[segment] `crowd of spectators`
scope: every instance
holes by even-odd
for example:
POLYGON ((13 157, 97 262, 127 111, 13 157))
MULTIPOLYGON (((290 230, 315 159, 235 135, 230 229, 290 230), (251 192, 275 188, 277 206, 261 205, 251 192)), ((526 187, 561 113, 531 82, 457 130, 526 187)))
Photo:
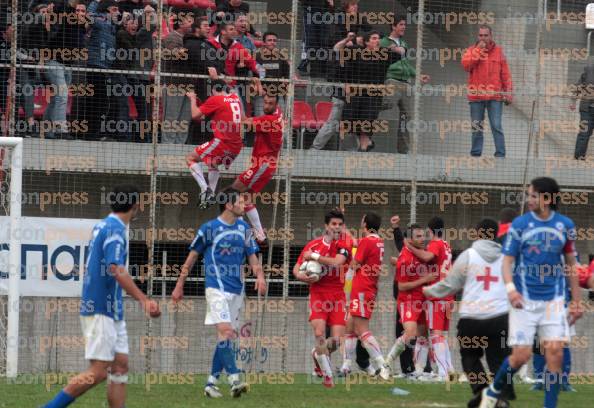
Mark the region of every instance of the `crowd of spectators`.
MULTIPOLYGON (((20 2, 17 47, 16 93, 14 99, 8 96, 12 38, 16 36, 9 11, 0 14, 0 106, 2 133, 6 134, 7 114, 13 102, 17 113, 16 134, 21 136, 68 139, 150 142, 156 133, 161 143, 202 143, 211 139, 207 125, 192 122, 186 92, 193 90, 201 103, 209 96, 209 81, 225 78, 239 96, 247 115, 261 115, 263 96, 268 93, 278 96, 280 107, 285 111, 288 81, 308 78, 332 83, 331 108, 323 124, 314 126, 315 137, 310 149, 334 148, 328 143, 331 139, 342 141, 348 136, 357 143, 346 150, 371 151, 375 146, 374 136, 382 133, 399 154, 409 153, 409 125, 417 73, 423 85, 430 81, 430 76, 416 72, 410 56, 412 51, 406 40, 407 17, 395 15, 389 26, 371 27, 366 14, 359 11, 359 0, 300 0, 300 13, 291 24, 298 24, 303 56, 295 61, 295 77, 290 79, 291 56, 286 48, 279 47, 279 36, 273 32, 260 33, 251 23, 250 5, 244 0, 164 0, 165 17, 158 21, 156 0, 29 0, 20 2), (157 92, 161 96, 158 113, 154 103, 157 92), (191 78, 186 75, 199 74, 209 78, 191 78)), ((481 156, 483 148, 483 123, 487 112, 494 141, 496 157, 506 157, 502 120, 503 106, 512 103, 512 80, 503 49, 493 41, 492 28, 480 26, 476 43, 469 46, 462 59, 461 68, 468 72, 468 96, 471 124, 471 156, 481 156)), ((590 102, 583 97, 580 110, 584 126, 577 138, 575 158, 584 158, 592 128, 590 102)), ((320 95, 307 95, 314 105, 320 95)))

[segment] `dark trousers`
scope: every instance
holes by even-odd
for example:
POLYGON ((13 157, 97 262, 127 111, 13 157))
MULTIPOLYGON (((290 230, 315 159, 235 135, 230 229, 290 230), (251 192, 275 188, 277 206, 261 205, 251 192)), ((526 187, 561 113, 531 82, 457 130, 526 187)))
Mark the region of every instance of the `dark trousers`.
MULTIPOLYGON (((484 320, 465 318, 460 319, 457 326, 462 365, 464 371, 468 378, 473 394, 478 394, 490 383, 488 374, 481 361, 481 357, 485 355, 489 370, 493 374, 497 372, 504 359, 511 353, 511 349, 507 346, 508 328, 508 314, 484 320)), ((502 399, 511 400, 516 399, 512 383, 505 385, 501 395, 502 399)))
POLYGON ((108 96, 108 84, 109 74, 101 72, 87 72, 87 81, 94 91, 93 97, 86 97, 84 101, 84 108, 85 118, 88 122, 88 134, 87 138, 91 140, 97 140, 108 133, 107 128, 113 124, 105 122, 110 121, 114 121, 117 113, 118 104, 117 98, 108 96))
POLYGON ((589 140, 593 132, 594 128, 594 107, 590 107, 588 111, 580 111, 580 122, 579 127, 580 131, 577 136, 575 150, 575 158, 578 159, 585 158, 587 151, 589 140))

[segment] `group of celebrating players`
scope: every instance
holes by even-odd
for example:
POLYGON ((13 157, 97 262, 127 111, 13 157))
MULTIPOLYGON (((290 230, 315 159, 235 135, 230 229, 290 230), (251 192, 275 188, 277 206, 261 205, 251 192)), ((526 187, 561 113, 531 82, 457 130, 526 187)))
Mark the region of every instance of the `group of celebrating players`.
MULTIPOLYGON (((485 408, 508 405, 502 391, 518 369, 529 360, 535 335, 543 342, 547 364, 544 408, 555 407, 559 390, 562 349, 569 339, 568 327, 583 314, 579 286, 594 288, 594 263, 588 268, 578 268, 574 244, 575 228, 571 220, 557 212, 555 198, 559 191, 557 183, 548 177, 532 180, 527 193, 527 212, 514 220, 506 235, 504 245, 490 243, 496 254, 493 258, 486 258, 471 248, 463 266, 452 264, 452 251, 444 236, 444 221, 438 217, 431 219, 426 228, 415 224, 408 226, 396 264, 397 312, 404 329, 385 357, 369 325, 378 297, 378 283, 383 270, 384 241, 380 236, 381 217, 367 211, 360 221, 360 237, 353 237, 346 230, 343 211, 335 209, 325 214, 325 234, 306 244, 293 268, 293 277, 309 285, 309 319, 315 339, 312 355, 315 369, 326 387, 334 387, 330 354, 343 347, 342 375, 349 375, 358 341, 370 356, 369 373, 387 380, 392 376, 394 361, 414 340, 415 366, 423 369, 430 353, 436 363, 441 378, 446 379, 454 372, 447 336, 455 292, 462 290, 462 298, 477 299, 499 296, 499 307, 509 314, 509 343, 513 348, 510 355, 502 355, 491 383, 473 391, 476 405, 485 408), (322 266, 323 273, 317 277, 303 273, 300 265, 306 261, 316 261, 322 266), (471 269, 473 262, 482 266, 477 270, 471 269)), ((212 81, 213 95, 198 107, 191 92, 193 120, 209 115, 213 138, 187 155, 187 163, 201 191, 200 206, 205 209, 216 201, 220 208, 220 216, 201 225, 192 244, 171 298, 176 302, 182 299, 187 278, 201 253, 204 264, 206 309, 205 324, 216 326, 217 343, 204 392, 209 398, 223 397, 219 384, 221 373, 226 372, 232 397, 240 397, 250 386, 241 380, 233 351, 245 292, 244 273, 246 260, 255 277, 255 289, 261 296, 267 292, 267 284, 257 251, 267 241, 257 210, 245 192, 259 192, 273 176, 281 147, 284 121, 274 96, 264 96, 264 116, 246 119, 239 98, 221 81, 212 81), (216 195, 220 166, 229 167, 242 148, 242 126, 251 127, 256 133, 251 166, 229 186, 216 195), (203 174, 203 163, 207 171, 207 181, 203 174), (242 218, 248 216, 251 227, 242 218)), ((64 408, 93 386, 108 378, 108 400, 110 407, 124 407, 128 366, 128 338, 122 310, 122 289, 138 301, 152 318, 160 315, 159 305, 145 296, 127 272, 128 244, 126 230, 138 211, 139 191, 135 186, 124 185, 114 188, 111 214, 94 227, 84 275, 80 314, 89 368, 75 378, 44 407, 64 408)), ((498 224, 480 222, 482 241, 495 241, 498 224)), ((392 216, 391 226, 398 230, 399 216, 392 216)))

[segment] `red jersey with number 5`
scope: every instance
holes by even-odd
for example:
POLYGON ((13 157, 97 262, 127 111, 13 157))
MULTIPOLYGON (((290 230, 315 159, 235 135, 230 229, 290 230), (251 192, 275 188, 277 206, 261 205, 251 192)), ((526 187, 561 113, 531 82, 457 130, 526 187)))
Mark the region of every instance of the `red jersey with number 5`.
POLYGON ((211 129, 215 137, 222 141, 228 146, 235 149, 241 149, 243 144, 240 131, 241 127, 241 120, 242 114, 240 97, 234 94, 228 95, 214 95, 208 98, 199 108, 204 115, 209 117, 211 129))
MULTIPOLYGON (((427 246, 426 250, 434 255, 434 257, 428 264, 431 271, 435 270, 439 271, 439 277, 429 284, 432 284, 439 281, 445 279, 451 268, 452 262, 452 253, 451 248, 447 242, 440 239, 431 240, 427 246)), ((454 300, 456 296, 453 295, 442 298, 446 300, 454 300)), ((429 298, 429 300, 438 300, 438 298, 429 298)))
POLYGON ((377 294, 378 281, 382 270, 382 262, 384 250, 384 242, 377 234, 372 234, 363 238, 359 242, 358 247, 354 259, 360 265, 357 269, 353 281, 353 291, 370 291, 377 294))
POLYGON ((323 292, 344 292, 344 277, 345 269, 350 262, 351 256, 351 249, 344 240, 334 240, 327 244, 323 236, 307 243, 296 262, 300 264, 304 262, 303 258, 303 254, 309 250, 313 252, 318 253, 322 256, 330 257, 334 258, 338 254, 344 255, 347 259, 344 264, 337 267, 322 265, 323 271, 320 280, 310 285, 310 293, 323 292))

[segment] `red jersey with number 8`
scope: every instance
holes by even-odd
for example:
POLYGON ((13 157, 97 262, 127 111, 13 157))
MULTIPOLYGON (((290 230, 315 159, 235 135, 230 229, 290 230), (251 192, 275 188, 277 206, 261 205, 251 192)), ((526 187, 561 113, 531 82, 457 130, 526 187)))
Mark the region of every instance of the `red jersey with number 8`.
POLYGON ((206 116, 210 116, 210 126, 215 138, 218 138, 231 148, 240 150, 243 144, 240 131, 241 127, 241 120, 242 114, 241 101, 238 95, 234 94, 228 95, 215 95, 210 97, 199 107, 201 112, 206 116))

